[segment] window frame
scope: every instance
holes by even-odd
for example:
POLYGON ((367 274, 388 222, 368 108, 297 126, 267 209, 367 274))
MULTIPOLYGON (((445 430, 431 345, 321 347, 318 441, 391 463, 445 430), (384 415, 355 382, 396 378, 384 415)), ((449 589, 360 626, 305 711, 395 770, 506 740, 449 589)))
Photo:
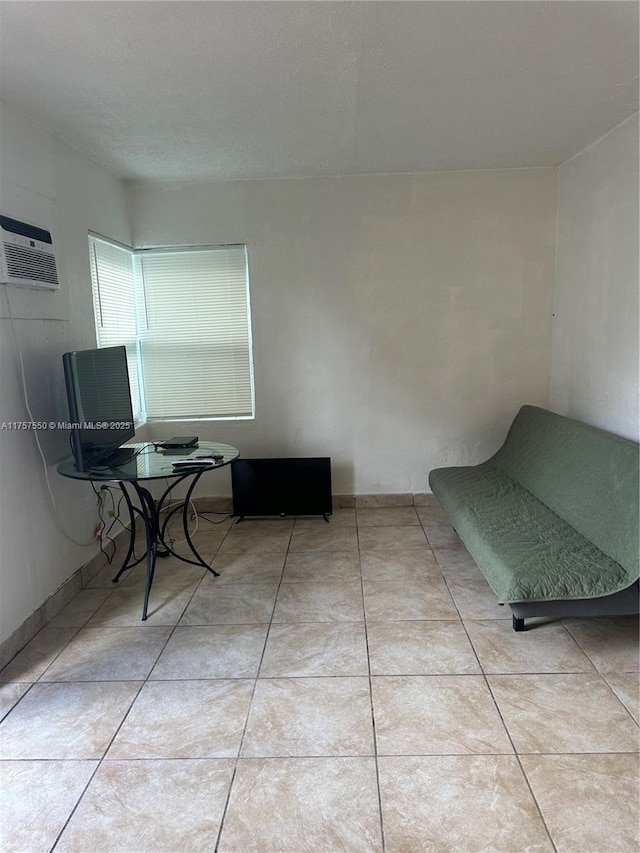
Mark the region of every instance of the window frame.
POLYGON ((99 242, 127 252, 130 266, 132 295, 134 307, 135 324, 136 368, 138 372, 138 385, 140 401, 140 412, 135 425, 140 426, 145 423, 213 421, 231 421, 254 420, 256 416, 252 318, 249 273, 249 251, 246 244, 184 245, 135 248, 93 232, 88 232, 92 285, 92 295, 97 347, 101 347, 99 322, 100 292, 93 274, 99 280, 99 272, 95 251, 95 243, 99 242), (236 281, 236 299, 241 292, 245 301, 240 300, 242 321, 246 326, 246 338, 241 335, 242 352, 241 371, 244 375, 242 387, 248 411, 241 414, 177 414, 149 416, 147 409, 147 395, 145 373, 144 330, 149 327, 147 287, 143 273, 144 258, 150 258, 164 254, 180 254, 191 255, 195 253, 243 250, 244 277, 241 290, 236 281))

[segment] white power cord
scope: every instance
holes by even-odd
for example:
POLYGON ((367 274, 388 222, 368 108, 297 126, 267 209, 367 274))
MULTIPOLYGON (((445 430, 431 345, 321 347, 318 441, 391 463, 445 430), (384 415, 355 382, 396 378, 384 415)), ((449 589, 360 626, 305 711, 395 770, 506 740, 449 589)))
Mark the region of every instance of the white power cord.
MULTIPOLYGON (((95 543, 95 537, 87 542, 78 541, 64 529, 61 516, 57 506, 50 482, 47 464, 40 442, 37 430, 30 430, 34 436, 36 444, 43 466, 44 476, 53 510, 53 520, 60 533, 75 544, 84 547, 89 546, 95 543)), ((29 404, 22 353, 19 345, 8 293, 5 286, 5 295, 9 319, 15 348, 19 362, 22 388, 25 407, 31 423, 36 423, 29 404)))

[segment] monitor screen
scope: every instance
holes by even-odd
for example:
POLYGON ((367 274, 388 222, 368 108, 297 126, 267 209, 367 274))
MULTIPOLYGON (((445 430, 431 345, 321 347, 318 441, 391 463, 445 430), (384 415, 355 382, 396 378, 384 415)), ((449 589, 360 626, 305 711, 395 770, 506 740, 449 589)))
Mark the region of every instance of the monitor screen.
POLYGON ((120 446, 133 437, 135 432, 125 346, 118 346, 98 349, 64 353, 63 362, 71 425, 71 444, 77 470, 86 471, 101 464, 109 464, 109 459, 120 446))

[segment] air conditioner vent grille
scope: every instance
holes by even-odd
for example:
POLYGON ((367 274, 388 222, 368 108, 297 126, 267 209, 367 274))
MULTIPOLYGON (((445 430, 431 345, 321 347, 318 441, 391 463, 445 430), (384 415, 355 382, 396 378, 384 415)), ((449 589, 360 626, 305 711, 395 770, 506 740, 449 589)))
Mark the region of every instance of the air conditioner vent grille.
POLYGON ((35 250, 5 242, 4 247, 8 274, 13 278, 43 282, 57 287, 59 285, 56 265, 55 256, 40 250, 35 250))

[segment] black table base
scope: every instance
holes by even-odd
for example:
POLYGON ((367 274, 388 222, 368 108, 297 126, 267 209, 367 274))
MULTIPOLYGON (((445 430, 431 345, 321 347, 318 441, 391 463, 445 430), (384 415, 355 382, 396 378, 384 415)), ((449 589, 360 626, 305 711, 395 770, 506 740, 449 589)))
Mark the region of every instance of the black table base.
POLYGON ((206 469, 185 472, 167 487, 157 503, 150 492, 136 480, 118 481, 129 511, 130 523, 130 538, 128 550, 121 566, 112 582, 117 583, 124 572, 146 560, 146 576, 142 620, 147 620, 149 599, 155 571, 156 557, 174 556, 183 562, 202 567, 215 576, 219 576, 203 559, 195 548, 188 530, 188 515, 191 496, 199 479, 206 469), (184 537, 194 559, 178 554, 167 541, 167 530, 170 520, 181 511, 184 537), (167 510, 165 505, 173 489, 181 482, 189 477, 193 478, 184 497, 174 506, 167 510), (136 560, 134 551, 136 532, 136 517, 142 520, 145 529, 146 541, 146 549, 144 554, 136 560), (139 506, 135 505, 126 489, 126 482, 130 483, 138 498, 139 506), (161 523, 161 514, 166 510, 166 515, 161 523))

